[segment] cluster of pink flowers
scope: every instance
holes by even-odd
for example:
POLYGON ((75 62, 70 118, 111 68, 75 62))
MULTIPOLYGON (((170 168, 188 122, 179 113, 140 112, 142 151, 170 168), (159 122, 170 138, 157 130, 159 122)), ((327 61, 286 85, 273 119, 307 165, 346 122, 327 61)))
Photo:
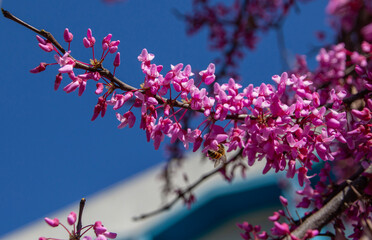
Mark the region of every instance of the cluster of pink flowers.
MULTIPOLYGON (((320 106, 319 95, 311 89, 312 82, 303 76, 288 76, 286 72, 279 76, 274 76, 273 80, 279 85, 277 90, 271 84, 262 84, 259 88, 251 85, 239 91, 243 87, 232 79, 226 84, 214 83, 213 95, 209 96, 205 88, 198 88, 202 82, 210 85, 214 79, 214 66, 210 65, 207 70, 200 72, 202 79, 197 88, 194 83, 194 79, 190 79, 191 74, 189 65, 182 71, 182 65, 178 64, 163 76, 160 71, 163 67, 151 63, 153 55, 144 50, 138 59, 142 62, 142 69, 145 75, 144 91, 135 93, 136 98, 135 105, 141 106, 141 127, 147 132, 148 140, 153 139, 156 150, 166 135, 173 141, 178 138, 186 148, 193 142, 195 151, 203 144, 203 153, 210 149, 218 150, 218 144, 225 144, 228 148, 228 152, 239 148, 243 148, 243 156, 248 158, 248 164, 252 165, 256 160, 266 159, 265 173, 272 169, 279 171, 287 170, 289 177, 293 177, 297 172, 301 186, 307 178, 306 171, 312 168, 312 164, 319 161, 313 150, 324 160, 334 160, 329 148, 334 139, 345 142, 344 135, 346 124, 346 112, 340 111, 336 108, 326 113, 326 108, 320 106), (176 111, 173 102, 176 98, 165 101, 160 105, 156 97, 165 95, 169 92, 171 97, 171 84, 183 102, 187 103, 192 110, 203 111, 205 118, 196 129, 182 129, 179 118, 169 113, 169 109, 175 112, 185 110, 181 109, 176 111), (293 97, 297 102, 287 105, 280 100, 287 87, 292 89, 296 93, 293 97), (217 124, 229 118, 229 123, 224 127, 217 124), (157 110, 163 108, 164 115, 159 117, 157 110), (302 164, 301 168, 296 168, 295 162, 299 160, 302 164), (206 81, 211 75, 213 80, 206 81)), ((329 97, 332 101, 341 103, 346 94, 342 91, 338 92, 332 91, 329 97)), ((129 119, 123 115, 122 119, 129 119)))
MULTIPOLYGON (((144 48, 138 57, 144 77, 143 83, 137 87, 122 87, 111 77, 100 75, 106 55, 116 53, 113 64, 114 68, 113 73, 120 64, 119 41, 111 41, 112 35, 107 35, 102 41, 102 55, 98 61, 95 57, 94 48, 96 41, 89 28, 82 45, 87 48, 92 48, 93 60, 89 63, 83 63, 71 57, 70 44, 74 37, 66 28, 63 39, 68 43, 68 51, 60 53, 50 41, 37 36, 40 48, 46 52, 56 51, 55 63, 42 63, 30 72, 35 73, 44 71, 48 65, 60 65, 53 88, 58 89, 64 73, 71 81, 62 89, 68 94, 78 89, 78 96, 83 95, 88 80, 97 81, 95 94, 100 95, 93 112, 92 121, 100 115, 104 117, 108 106, 112 106, 113 110, 120 111, 125 108, 124 113, 116 112, 116 116, 119 122, 118 128, 133 127, 137 120, 133 107, 139 109, 140 118, 138 126, 146 132, 147 141, 153 140, 156 150, 167 136, 171 142, 180 141, 187 150, 193 144, 193 151, 200 149, 206 154, 209 150, 218 150, 220 144, 227 146, 227 153, 239 149, 250 167, 257 161, 265 161, 264 174, 272 169, 276 172, 285 171, 288 178, 293 178, 297 175, 297 181, 305 189, 297 193, 303 197, 298 207, 308 208, 312 202, 317 208, 321 207, 325 198, 330 192, 323 194, 325 187, 324 183, 329 180, 330 172, 328 166, 318 175, 323 179, 315 187, 311 187, 308 171, 313 169, 313 164, 321 161, 337 163, 345 158, 345 152, 349 151, 353 156, 354 163, 372 159, 372 148, 371 121, 372 101, 369 94, 372 89, 372 75, 370 66, 372 47, 367 41, 362 44, 363 53, 347 50, 344 44, 339 44, 326 49, 321 49, 317 59, 320 66, 313 72, 308 69, 304 58, 298 57, 298 68, 289 73, 285 72, 271 77, 277 86, 263 83, 256 87, 251 84, 244 88, 232 78, 222 84, 216 82, 215 65, 211 63, 208 67, 195 76, 190 65, 176 64, 164 73, 163 66, 154 63, 155 56, 144 48), (349 106, 344 103, 345 99, 362 90, 366 90, 363 103, 359 109, 350 110, 349 106), (201 118, 197 118, 186 129, 181 122, 188 111, 200 112, 201 118), (77 68, 86 70, 81 74, 74 74, 77 68), (212 92, 208 92, 207 85, 213 86, 212 92)), ((273 236, 289 235, 292 229, 288 224, 278 222, 279 216, 286 216, 279 211, 276 216, 270 219, 274 221, 273 236)), ((242 236, 248 240, 251 232, 257 239, 266 239, 268 234, 260 233, 260 228, 246 223, 238 226, 248 233, 242 236)), ((96 232, 97 239, 112 236, 101 228, 100 221, 93 226, 96 232)), ((45 219, 49 225, 56 226, 60 224, 58 220, 45 219)), ((245 170, 245 165, 234 159, 236 165, 245 170)), ((196 199, 191 195, 186 201, 190 205, 196 199)), ((221 173, 229 180, 226 168, 222 168, 221 173)), ((317 235, 317 231, 309 231, 308 237, 317 235)), ((75 224, 76 216, 74 221, 68 220, 70 225, 75 224)), ((250 11, 257 10, 251 6, 250 11)), ((222 12, 227 10, 221 7, 222 12)))
MULTIPOLYGON (((72 212, 68 215, 67 220, 68 224, 73 227, 72 231, 69 231, 66 226, 61 223, 60 222, 58 218, 51 219, 49 218, 45 218, 45 221, 49 226, 54 227, 62 226, 68 233, 69 239, 75 239, 92 240, 93 238, 89 236, 84 236, 92 227, 96 236, 94 239, 96 240, 100 240, 115 239, 117 236, 117 234, 112 232, 107 231, 107 228, 102 225, 101 221, 97 221, 93 224, 85 226, 80 229, 79 230, 79 226, 76 226, 77 214, 74 212, 72 212)), ((59 240, 55 238, 52 238, 40 237, 39 240, 59 240)))
MULTIPOLYGON (((348 32, 352 30, 358 20, 358 16, 361 11, 367 11, 372 13, 372 5, 371 1, 367 0, 330 0, 326 8, 327 13, 333 17, 331 24, 336 28, 341 28, 345 31, 348 32)), ((372 28, 372 24, 371 24, 361 29, 361 33, 362 33, 365 40, 370 41, 372 36, 371 33, 372 28)))
MULTIPOLYGON (((207 69, 199 72, 200 80, 196 85, 190 65, 183 67, 182 63, 176 65, 163 75, 163 66, 152 63, 155 56, 144 49, 138 57, 145 77, 140 88, 117 93, 115 85, 102 77, 96 69, 100 69, 107 54, 116 52, 119 41, 111 41, 111 33, 102 40, 103 53, 100 60, 94 60, 90 65, 94 70, 75 76, 74 72, 76 61, 71 56, 69 51, 62 56, 56 55, 55 59, 60 66, 55 85, 59 85, 62 75, 67 73, 72 81, 63 89, 69 93, 79 88, 79 95, 83 94, 88 78, 97 81, 103 79, 105 83, 97 83, 96 94, 101 94, 94 109, 93 120, 100 114, 104 117, 108 105, 112 105, 114 110, 120 110, 127 102, 132 105, 124 114, 116 113, 117 118, 120 122, 119 128, 134 126, 136 118, 131 108, 136 107, 141 109, 140 128, 146 131, 147 141, 153 140, 155 149, 158 149, 165 137, 169 137, 171 143, 180 140, 187 150, 192 143, 194 152, 203 144, 203 152, 213 149, 217 151, 219 143, 228 146, 227 152, 242 148, 242 156, 247 157, 249 166, 265 158, 266 163, 264 174, 273 168, 276 172, 286 170, 288 177, 293 178, 298 172, 298 180, 301 186, 308 180, 307 171, 312 168, 313 163, 319 161, 318 157, 325 161, 335 159, 329 147, 336 140, 342 143, 347 143, 347 136, 362 129, 354 130, 348 135, 346 114, 342 101, 349 93, 344 89, 331 89, 321 99, 312 82, 319 79, 330 79, 330 75, 337 79, 343 77, 346 59, 344 45, 338 45, 329 51, 321 50, 318 59, 320 66, 314 75, 303 75, 293 74, 289 76, 285 72, 280 76, 276 75, 272 78, 278 86, 276 90, 272 84, 263 84, 257 88, 251 84, 244 89, 231 78, 224 84, 215 83, 215 66, 211 63, 207 69), (190 110, 202 112, 205 117, 197 127, 184 129, 181 123, 184 114, 190 110), (281 100, 288 92, 292 92, 291 101, 286 103, 281 100), (213 84, 213 94, 209 94, 202 84, 208 85, 213 84), (328 101, 334 105, 328 110, 323 105, 328 101), (107 91, 103 93, 103 84, 107 85, 107 91), (111 94, 111 100, 107 99, 111 94)), ((367 58, 359 57, 359 74, 364 86, 368 88, 370 73, 362 68, 365 64, 367 58)), ((96 41, 89 28, 87 35, 83 42, 86 48, 93 48, 96 41)), ((353 114, 369 121, 370 115, 370 102, 362 112, 355 110, 353 114)), ((53 50, 48 41, 38 37, 39 45, 44 50, 53 50)), ((65 41, 70 43, 72 34, 65 30, 65 41)), ((120 61, 118 52, 114 61, 114 67, 119 66, 120 61)))
MULTIPOLYGON (((253 226, 247 222, 242 223, 237 225, 240 229, 244 231, 244 233, 241 233, 241 237, 246 240, 251 239, 259 240, 274 239, 274 237, 280 238, 284 236, 289 236, 293 240, 300 240, 296 236, 291 233, 295 228, 295 226, 293 223, 293 219, 288 209, 288 202, 286 198, 280 196, 279 198, 286 211, 280 210, 274 213, 274 215, 267 218, 275 224, 271 230, 271 236, 265 231, 261 231, 261 226, 257 225, 253 226), (290 224, 285 223, 280 223, 277 221, 281 218, 285 218, 290 224)), ((310 239, 318 235, 320 231, 316 230, 308 229, 305 235, 302 239, 310 239)))
MULTIPOLYGON (((29 71, 32 73, 38 73, 44 71, 47 66, 59 64, 58 75, 57 73, 54 86, 54 90, 58 90, 62 80, 62 74, 67 74, 71 81, 70 83, 66 85, 63 89, 66 93, 70 93, 78 89, 78 95, 81 96, 84 92, 86 88, 87 82, 89 80, 99 81, 101 79, 107 83, 107 80, 100 75, 97 71, 82 73, 84 74, 75 75, 74 68, 76 68, 77 61, 71 57, 70 45, 74 35, 66 28, 63 35, 65 40, 68 44, 68 51, 61 53, 50 41, 36 35, 36 37, 39 43, 39 47, 43 50, 47 52, 55 51, 57 53, 54 57, 56 61, 55 63, 41 63, 35 68, 29 71)), ((94 46, 96 42, 95 38, 92 35, 92 30, 88 28, 87 35, 83 40, 84 47, 88 48, 92 48, 93 60, 85 65, 98 69, 102 68, 101 64, 109 53, 113 54, 117 51, 120 41, 111 41, 112 35, 108 34, 102 41, 102 54, 100 60, 96 60, 94 52, 94 46)), ((117 52, 113 63, 114 67, 114 71, 120 64, 120 53, 117 52)), ((97 84, 97 89, 96 93, 99 94, 103 91, 103 84, 97 84)), ((102 111, 102 115, 104 115, 104 111, 102 111)))

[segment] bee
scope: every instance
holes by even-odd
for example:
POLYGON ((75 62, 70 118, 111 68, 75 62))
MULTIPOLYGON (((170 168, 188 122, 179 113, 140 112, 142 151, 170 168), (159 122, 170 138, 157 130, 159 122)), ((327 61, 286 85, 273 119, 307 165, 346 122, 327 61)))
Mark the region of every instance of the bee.
POLYGON ((218 150, 216 151, 212 150, 208 150, 208 156, 212 159, 214 160, 214 165, 215 169, 222 161, 222 164, 225 164, 227 160, 225 152, 225 149, 223 144, 219 144, 218 146, 218 150))

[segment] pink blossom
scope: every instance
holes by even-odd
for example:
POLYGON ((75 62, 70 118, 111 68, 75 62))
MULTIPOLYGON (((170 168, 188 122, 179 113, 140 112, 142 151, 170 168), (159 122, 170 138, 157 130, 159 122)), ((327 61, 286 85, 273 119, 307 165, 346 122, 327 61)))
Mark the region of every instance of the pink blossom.
POLYGON ((48 64, 44 62, 41 62, 38 66, 33 69, 30 70, 31 73, 38 73, 43 71, 47 68, 46 67, 48 64))
POLYGON ((301 202, 296 205, 297 208, 308 208, 310 206, 311 202, 309 198, 305 197, 303 198, 302 198, 301 202))
POLYGON ((298 181, 300 186, 302 187, 305 181, 307 181, 305 182, 309 181, 307 175, 307 173, 308 169, 304 167, 300 167, 298 170, 298 181))
POLYGON ((195 140, 193 147, 193 152, 196 152, 200 147, 202 143, 203 139, 202 137, 198 136, 195 140))
POLYGON ((60 73, 59 72, 56 76, 54 85, 54 89, 55 91, 58 90, 59 87, 62 80, 62 74, 60 73))
POLYGON ((199 89, 195 87, 194 87, 190 89, 191 101, 190 107, 194 110, 198 110, 202 108, 203 106, 203 102, 204 98, 206 98, 208 93, 207 92, 205 88, 199 89))
POLYGON ((59 219, 57 218, 52 219, 48 218, 46 218, 44 219, 46 223, 52 227, 57 227, 59 224, 59 219))
POLYGON ((116 233, 106 231, 104 234, 107 238, 114 239, 118 236, 117 235, 116 233))
POLYGON ((87 37, 84 37, 83 42, 84 46, 87 48, 93 47, 96 41, 94 37, 92 35, 92 30, 89 28, 87 31, 87 37))
POLYGON ((288 200, 282 196, 279 197, 279 198, 283 206, 288 206, 288 200))
POLYGON ((120 64, 120 52, 117 52, 116 56, 115 57, 113 65, 116 67, 118 67, 120 64))
POLYGON ((267 218, 269 219, 269 220, 274 222, 275 221, 279 220, 280 218, 280 214, 278 212, 274 212, 274 215, 267 218))
POLYGON ((113 109, 116 110, 122 107, 124 104, 126 102, 133 97, 133 92, 128 92, 124 95, 120 94, 113 94, 111 100, 107 101, 108 104, 113 105, 114 105, 113 109))
POLYGON ((107 239, 106 238, 114 239, 118 236, 117 235, 116 233, 108 232, 106 228, 102 225, 101 221, 96 221, 94 225, 93 226, 94 231, 97 236, 96 240, 98 239, 103 240, 107 239))
POLYGON ((372 23, 369 24, 365 26, 361 29, 361 32, 365 40, 372 43, 372 23))
POLYGON ((97 89, 96 89, 95 93, 98 95, 102 93, 103 91, 104 86, 103 85, 102 83, 97 83, 96 86, 97 89))
POLYGON ((40 48, 46 52, 49 52, 53 51, 54 47, 52 44, 49 40, 46 40, 37 35, 36 34, 37 41, 38 39, 39 44, 38 44, 40 48))
POLYGON ((138 57, 138 60, 142 62, 144 62, 153 60, 155 56, 154 55, 154 54, 149 53, 148 54, 147 49, 143 49, 141 53, 138 57))
MULTIPOLYGON (((56 227, 60 225, 66 230, 68 235, 68 239, 75 239, 91 240, 93 239, 89 236, 82 236, 93 227, 95 233, 97 237, 95 239, 107 240, 107 238, 114 239, 117 237, 117 234, 112 232, 107 231, 107 228, 103 226, 101 222, 100 221, 96 221, 94 225, 90 224, 86 226, 76 226, 77 214, 74 212, 70 212, 70 213, 67 218, 68 225, 72 225, 72 231, 68 230, 66 226, 59 222, 60 221, 56 218, 53 219, 45 218, 45 222, 49 225, 53 227, 56 227)), ((39 240, 55 239, 57 238, 50 238, 40 237, 39 240)))
POLYGON ((77 217, 76 213, 75 212, 71 212, 68 216, 67 220, 69 225, 71 225, 75 224, 77 217))
POLYGON ((69 57, 70 51, 68 51, 61 57, 57 55, 54 56, 54 57, 57 62, 61 67, 59 70, 60 73, 71 73, 75 64, 75 62, 69 57))
POLYGON ((117 41, 112 41, 109 45, 109 52, 111 53, 115 53, 117 51, 118 47, 119 43, 120 45, 120 40, 115 40, 117 41))
POLYGON ((361 45, 363 51, 367 53, 371 52, 372 50, 372 44, 369 43, 365 41, 363 41, 361 45))
POLYGON ((136 118, 132 112, 130 110, 123 115, 116 113, 116 115, 117 119, 121 122, 118 127, 120 129, 126 127, 128 124, 129 128, 132 128, 134 125, 136 118))
POLYGON ((191 130, 189 127, 187 130, 187 133, 185 135, 185 141, 187 141, 191 143, 195 143, 195 142, 200 135, 202 134, 200 130, 198 129, 191 130))
POLYGON ((103 51, 106 51, 109 47, 110 41, 111 43, 112 34, 108 34, 107 36, 103 38, 102 43, 102 47, 103 51))
POLYGON ((357 109, 352 109, 351 112, 352 114, 363 121, 366 121, 367 122, 371 120, 372 116, 371 111, 369 109, 365 107, 362 111, 356 110, 357 109))
POLYGON ((283 223, 281 224, 278 222, 274 222, 274 226, 271 230, 273 234, 279 236, 283 235, 290 234, 290 232, 289 227, 287 223, 283 223))
POLYGON ((69 33, 69 29, 67 27, 64 31, 64 35, 62 36, 64 36, 64 40, 69 43, 73 40, 73 35, 70 31, 69 33))
POLYGON ((103 39, 102 43, 102 47, 103 51, 107 51, 105 50, 109 49, 109 52, 112 53, 116 52, 118 48, 118 46, 120 43, 120 41, 119 40, 113 41, 111 41, 112 35, 113 34, 109 34, 103 39))
MULTIPOLYGON (((79 74, 78 77, 83 79, 86 80, 93 79, 94 81, 98 81, 101 77, 101 76, 99 72, 87 72, 89 73, 79 74)), ((69 74, 71 74, 70 72, 69 74)))
POLYGON ((215 78, 216 77, 214 73, 215 73, 215 65, 212 63, 210 63, 207 69, 200 72, 199 73, 200 76, 202 76, 202 81, 206 83, 205 84, 209 85, 214 82, 215 78))
POLYGON ((151 105, 157 105, 158 103, 158 101, 153 97, 151 97, 142 93, 138 91, 134 93, 134 94, 139 101, 140 99, 140 101, 142 105, 141 112, 144 113, 146 112, 148 106, 151 105))
POLYGON ((93 115, 91 121, 93 121, 97 118, 100 113, 101 113, 101 117, 104 117, 105 114, 107 109, 107 104, 105 98, 103 98, 102 96, 98 98, 98 102, 95 106, 93 115))
POLYGON ((86 88, 86 80, 84 80, 78 77, 76 77, 74 81, 73 81, 62 89, 67 93, 68 93, 75 91, 78 87, 79 89, 78 95, 81 96, 85 90, 86 88))

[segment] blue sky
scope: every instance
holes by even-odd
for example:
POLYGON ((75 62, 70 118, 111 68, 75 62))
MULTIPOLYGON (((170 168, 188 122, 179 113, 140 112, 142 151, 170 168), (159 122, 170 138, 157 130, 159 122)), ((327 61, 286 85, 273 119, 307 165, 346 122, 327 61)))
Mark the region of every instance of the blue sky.
MULTIPOLYGON (((28 71, 42 62, 53 62, 53 54, 44 53, 38 46, 34 33, 7 19, 0 17, 0 46, 2 70, 0 92, 0 128, 1 132, 0 145, 1 172, 0 177, 0 209, 2 220, 0 226, 0 235, 7 233, 49 213, 120 181, 164 160, 164 150, 154 151, 152 142, 147 144, 144 131, 139 130, 138 121, 133 129, 117 129, 118 122, 112 109, 107 112, 105 118, 98 118, 95 122, 90 121, 97 98, 94 93, 95 83, 88 82, 87 91, 79 98, 76 92, 67 94, 61 90, 68 82, 64 79, 59 90, 55 92, 53 88, 57 68, 48 67, 46 71, 39 74, 32 74, 28 71)), ((178 63, 191 64, 194 71, 205 69, 213 58, 214 53, 209 52, 207 47, 206 30, 193 37, 186 36, 184 23, 172 14, 173 8, 183 11, 190 9, 191 1, 157 0, 131 0, 115 5, 107 5, 98 0, 63 1, 33 0, 2 0, 2 7, 38 28, 48 30, 62 43, 64 30, 67 26, 74 35, 72 46, 72 55, 76 58, 87 62, 92 52, 83 47, 82 40, 86 35, 87 28, 91 28, 98 43, 110 32, 115 40, 120 39, 121 65, 115 73, 119 78, 133 86, 138 86, 144 80, 137 57, 144 47, 156 55, 154 62, 164 66, 164 72, 168 71, 170 64, 174 65, 178 63)), ((327 30, 324 14, 325 1, 317 0, 309 4, 300 5, 301 15, 292 14, 285 26, 286 44, 292 54, 306 54, 309 48, 318 44, 314 36, 315 30, 327 30)), ((249 54, 242 64, 243 85, 251 83, 257 85, 264 81, 269 83, 272 75, 281 73, 281 65, 274 33, 267 33, 255 52, 249 54)), ((105 60, 104 66, 110 66, 114 58, 105 60)), ((97 45, 96 52, 100 52, 100 44, 97 45)))

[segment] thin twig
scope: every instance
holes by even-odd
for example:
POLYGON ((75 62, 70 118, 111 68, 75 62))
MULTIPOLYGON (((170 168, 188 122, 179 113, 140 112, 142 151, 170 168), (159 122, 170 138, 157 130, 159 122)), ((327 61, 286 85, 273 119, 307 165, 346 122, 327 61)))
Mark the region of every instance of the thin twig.
POLYGON ((196 181, 192 184, 190 185, 182 191, 178 193, 176 197, 171 201, 163 206, 153 211, 133 217, 133 220, 136 221, 151 217, 158 214, 168 210, 180 200, 187 194, 189 193, 195 188, 208 179, 212 176, 218 173, 222 170, 228 165, 233 162, 241 155, 242 151, 240 151, 234 155, 230 160, 220 167, 213 170, 208 173, 203 175, 196 181))

